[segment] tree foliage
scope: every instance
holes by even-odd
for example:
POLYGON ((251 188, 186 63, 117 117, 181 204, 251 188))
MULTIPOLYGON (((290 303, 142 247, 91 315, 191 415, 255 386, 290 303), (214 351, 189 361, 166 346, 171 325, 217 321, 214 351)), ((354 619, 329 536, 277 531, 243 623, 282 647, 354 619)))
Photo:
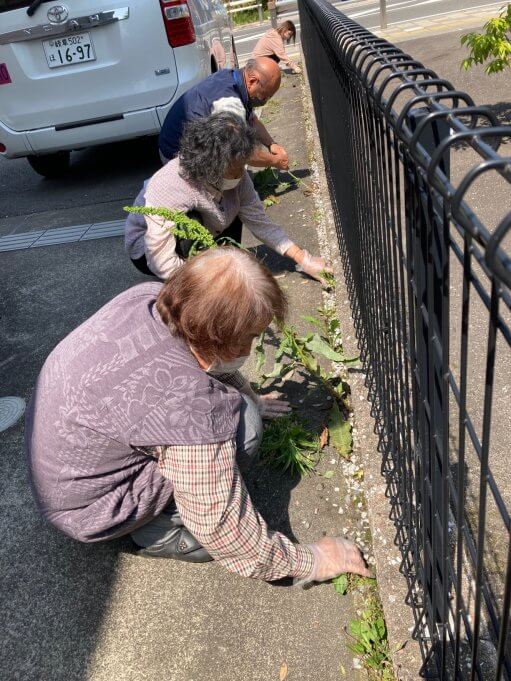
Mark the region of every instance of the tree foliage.
POLYGON ((487 63, 484 71, 488 74, 501 72, 511 66, 511 3, 503 8, 499 16, 491 19, 484 24, 482 33, 471 32, 461 36, 461 44, 467 46, 470 51, 468 57, 462 61, 462 68, 468 70, 474 65, 487 63))

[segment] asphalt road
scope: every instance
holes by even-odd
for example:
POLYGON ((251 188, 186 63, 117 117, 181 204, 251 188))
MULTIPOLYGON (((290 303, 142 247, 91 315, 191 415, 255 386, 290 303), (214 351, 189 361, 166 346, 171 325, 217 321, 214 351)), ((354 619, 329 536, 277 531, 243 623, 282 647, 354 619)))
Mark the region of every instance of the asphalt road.
MULTIPOLYGON (((484 2, 484 0, 387 0, 387 21, 389 27, 414 19, 435 17, 465 10, 493 5, 501 7, 494 2, 484 2)), ((354 19, 363 26, 371 30, 380 29, 380 0, 346 0, 341 2, 333 2, 332 4, 348 16, 354 19)), ((235 30, 235 37, 238 54, 241 62, 248 59, 257 41, 267 29, 267 25, 252 24, 249 26, 241 27, 235 30)), ((279 15, 279 21, 286 19, 293 21, 297 27, 297 45, 300 37, 299 15, 297 11, 290 11, 279 15)), ((291 44, 288 50, 289 55, 296 51, 291 44)))
POLYGON ((133 200, 139 191, 145 178, 150 177, 161 165, 158 155, 156 138, 143 138, 138 140, 96 147, 73 153, 71 170, 64 178, 51 180, 40 177, 30 167, 25 159, 6 160, 0 156, 0 194, 2 198, 0 210, 0 236, 56 227, 64 227, 86 223, 122 219, 123 215, 122 207, 133 200))

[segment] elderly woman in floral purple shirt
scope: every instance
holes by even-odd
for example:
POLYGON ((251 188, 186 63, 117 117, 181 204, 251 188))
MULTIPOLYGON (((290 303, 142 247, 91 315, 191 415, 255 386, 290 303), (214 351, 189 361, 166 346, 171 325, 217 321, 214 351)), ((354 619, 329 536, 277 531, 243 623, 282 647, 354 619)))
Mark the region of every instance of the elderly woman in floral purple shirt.
MULTIPOLYGON (((323 259, 313 256, 293 242, 280 227, 269 219, 245 168, 256 146, 256 133, 235 113, 222 112, 188 122, 181 140, 179 156, 166 164, 148 180, 135 200, 136 205, 193 213, 217 240, 227 236, 240 243, 242 223, 263 243, 296 263, 298 269, 319 280, 323 270, 331 271, 323 259)), ((130 214, 126 222, 125 241, 126 249, 135 266, 143 272, 165 279, 187 258, 186 244, 180 239, 175 239, 171 232, 174 223, 154 216, 130 214)))
POLYGON ((358 549, 348 540, 324 537, 312 545, 295 544, 282 533, 271 531, 251 501, 242 476, 255 457, 262 431, 261 417, 278 414, 285 406, 280 401, 257 397, 237 370, 249 354, 253 340, 274 318, 281 319, 287 310, 284 295, 269 271, 245 251, 223 246, 196 256, 175 271, 164 285, 155 283, 140 284, 116 297, 61 341, 47 359, 38 378, 27 415, 26 438, 33 490, 41 513, 61 531, 79 541, 96 542, 131 534, 142 555, 198 562, 213 560, 241 575, 272 581, 289 575, 300 580, 326 580, 346 571, 368 574, 358 549))

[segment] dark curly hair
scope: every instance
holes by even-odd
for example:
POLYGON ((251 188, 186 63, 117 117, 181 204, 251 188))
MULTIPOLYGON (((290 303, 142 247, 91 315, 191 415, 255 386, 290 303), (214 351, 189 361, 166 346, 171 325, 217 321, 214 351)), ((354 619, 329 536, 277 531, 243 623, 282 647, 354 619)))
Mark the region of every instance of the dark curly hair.
POLYGON ((180 141, 179 161, 185 178, 194 183, 201 186, 207 183, 218 186, 227 172, 227 168, 232 161, 246 162, 254 151, 256 144, 256 134, 253 128, 246 124, 240 116, 229 112, 219 112, 204 118, 198 118, 187 123, 180 141))

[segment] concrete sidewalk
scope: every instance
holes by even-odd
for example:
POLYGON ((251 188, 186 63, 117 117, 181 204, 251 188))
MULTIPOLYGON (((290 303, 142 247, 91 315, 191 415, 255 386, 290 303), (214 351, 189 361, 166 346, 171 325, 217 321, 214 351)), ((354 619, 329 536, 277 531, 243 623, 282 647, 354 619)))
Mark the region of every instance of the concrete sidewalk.
MULTIPOLYGON (((170 561, 142 559, 132 554, 128 541, 83 546, 60 534, 40 519, 31 498, 23 450, 22 422, 1 434, 2 445, 0 574, 2 595, 0 647, 0 678, 10 681, 206 681, 248 680, 331 681, 339 679, 341 664, 352 681, 365 678, 364 672, 352 670, 352 655, 347 649, 344 627, 354 615, 351 597, 338 597, 330 584, 304 590, 269 585, 235 576, 212 564, 197 566, 170 561)), ((27 399, 44 359, 59 340, 113 296, 144 279, 127 260, 120 237, 97 241, 58 245, 29 250, 0 253, 0 266, 4 275, 4 294, 1 304, 5 352, 0 365, 0 395, 19 395, 27 399)), ((306 543, 327 534, 343 534, 352 521, 338 512, 346 493, 336 458, 326 450, 319 471, 334 470, 333 478, 313 477, 300 481, 259 468, 250 483, 253 498, 271 525, 306 543)), ((307 175, 308 161, 300 86, 298 78, 287 77, 272 107, 269 128, 279 142, 288 148, 296 174, 307 175)), ((297 242, 314 252, 318 251, 313 199, 298 188, 285 194, 269 212, 297 242)), ((288 262, 259 248, 290 296, 291 321, 300 325, 301 314, 313 313, 322 296, 319 285, 292 271, 288 262)), ((288 381, 285 391, 319 427, 326 417, 317 398, 309 395, 299 376, 288 381)))

